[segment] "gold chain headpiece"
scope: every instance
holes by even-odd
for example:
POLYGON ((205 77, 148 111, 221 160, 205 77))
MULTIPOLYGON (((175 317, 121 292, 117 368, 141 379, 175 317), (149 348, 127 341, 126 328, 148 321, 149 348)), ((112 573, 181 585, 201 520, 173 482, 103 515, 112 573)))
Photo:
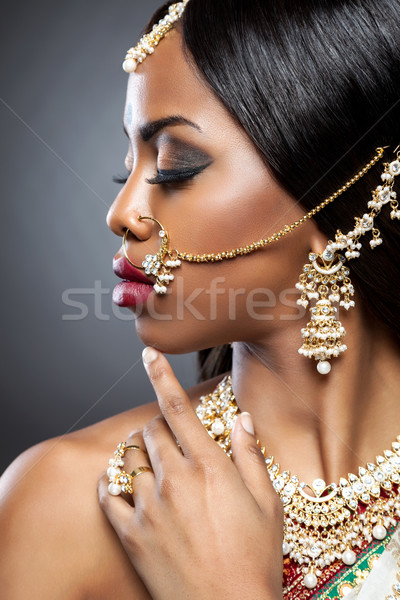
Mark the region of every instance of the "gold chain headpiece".
POLYGON ((151 31, 143 36, 141 38, 135 47, 130 48, 127 52, 124 60, 122 66, 127 73, 131 73, 135 71, 138 64, 143 62, 143 61, 148 55, 153 53, 160 40, 173 28, 175 24, 182 16, 188 0, 185 0, 181 2, 172 4, 168 10, 168 14, 163 17, 158 23, 154 25, 151 31))

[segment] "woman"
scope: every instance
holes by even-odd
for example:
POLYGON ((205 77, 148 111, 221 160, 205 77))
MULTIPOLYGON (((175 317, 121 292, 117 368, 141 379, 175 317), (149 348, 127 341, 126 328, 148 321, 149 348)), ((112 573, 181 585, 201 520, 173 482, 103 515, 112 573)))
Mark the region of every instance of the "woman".
MULTIPOLYGON (((134 311, 138 335, 149 347, 143 357, 158 400, 58 440, 48 440, 19 457, 2 478, 2 598, 113 598, 119 595, 137 599, 264 598, 387 598, 396 597, 399 507, 397 492, 399 442, 392 443, 400 433, 399 304, 395 287, 399 279, 399 213, 395 192, 398 182, 400 129, 397 116, 400 103, 399 8, 398 1, 347 0, 333 4, 316 0, 299 3, 192 0, 172 8, 155 41, 140 47, 141 54, 128 53, 124 66, 130 72, 124 122, 130 145, 126 160, 128 176, 108 215, 109 227, 124 241, 115 259, 115 272, 125 280, 115 289, 114 301, 134 311), (198 350, 201 368, 199 384, 184 392, 161 353, 181 353, 198 350), (100 509, 95 482, 118 443, 123 442, 99 484, 100 509), (264 456, 263 444, 284 468, 264 456), (238 248, 237 257, 225 253, 238 248)), ((149 33, 169 11, 166 3, 148 24, 149 33)))

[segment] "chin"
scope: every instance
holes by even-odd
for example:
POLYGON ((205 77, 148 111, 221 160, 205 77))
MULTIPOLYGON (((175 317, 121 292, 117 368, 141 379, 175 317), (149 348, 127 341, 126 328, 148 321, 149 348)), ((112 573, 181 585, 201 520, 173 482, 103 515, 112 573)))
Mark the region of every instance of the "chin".
POLYGON ((185 325, 183 321, 177 322, 173 320, 156 320, 144 314, 135 319, 136 333, 145 346, 151 346, 166 354, 185 354, 197 351, 211 347, 213 344, 209 337, 205 341, 204 334, 200 339, 196 334, 198 333, 194 329, 185 325))

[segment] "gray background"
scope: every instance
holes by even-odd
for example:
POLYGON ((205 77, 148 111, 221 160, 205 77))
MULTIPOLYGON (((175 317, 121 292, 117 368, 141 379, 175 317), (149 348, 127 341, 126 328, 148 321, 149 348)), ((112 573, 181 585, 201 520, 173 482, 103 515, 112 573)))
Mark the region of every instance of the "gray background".
MULTIPOLYGON (((116 0, 109 2, 94 0, 53 2, 4 2, 0 27, 1 67, 0 95, 1 147, 0 151, 2 288, 1 292, 2 342, 1 375, 0 472, 21 451, 38 441, 79 428, 155 398, 141 361, 142 343, 137 336, 132 315, 125 309, 112 308, 111 293, 117 279, 111 270, 112 258, 120 244, 104 223, 107 210, 119 188, 112 181, 112 175, 124 173, 123 160, 128 146, 122 131, 122 115, 127 77, 120 66, 127 48, 137 41, 141 29, 162 0, 116 0), (68 288, 93 288, 96 282, 109 292, 101 295, 101 306, 96 318, 93 293, 76 295, 75 299, 86 303, 89 310, 85 319, 63 321, 63 314, 77 314, 79 310, 63 305, 62 294, 68 288)), ((195 354, 168 357, 183 386, 187 387, 195 383, 195 354)))

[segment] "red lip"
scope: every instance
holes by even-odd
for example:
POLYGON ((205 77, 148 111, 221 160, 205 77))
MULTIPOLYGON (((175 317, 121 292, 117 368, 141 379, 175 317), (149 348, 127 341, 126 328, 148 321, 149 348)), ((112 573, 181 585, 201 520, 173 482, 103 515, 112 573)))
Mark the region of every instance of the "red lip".
POLYGON ((113 291, 113 301, 117 306, 124 307, 137 307, 144 304, 149 296, 154 292, 153 286, 145 283, 134 281, 122 281, 116 285, 113 291))
POLYGON ((113 270, 116 275, 122 279, 127 281, 138 282, 149 284, 153 286, 154 282, 143 274, 142 272, 131 265, 129 263, 124 256, 123 257, 115 258, 113 260, 113 270))

